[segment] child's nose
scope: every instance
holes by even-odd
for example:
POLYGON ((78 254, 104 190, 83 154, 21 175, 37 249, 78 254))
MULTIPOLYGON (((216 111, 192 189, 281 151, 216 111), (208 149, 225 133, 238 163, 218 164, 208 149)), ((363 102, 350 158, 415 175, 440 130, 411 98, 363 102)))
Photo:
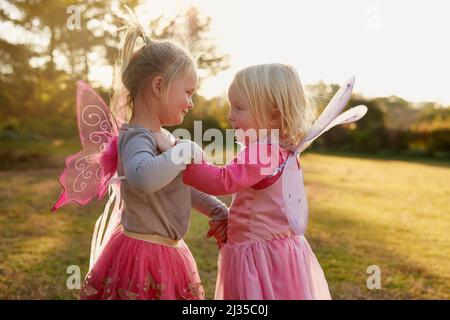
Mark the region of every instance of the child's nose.
POLYGON ((194 106, 194 104, 192 98, 189 98, 188 101, 188 109, 192 109, 194 106))

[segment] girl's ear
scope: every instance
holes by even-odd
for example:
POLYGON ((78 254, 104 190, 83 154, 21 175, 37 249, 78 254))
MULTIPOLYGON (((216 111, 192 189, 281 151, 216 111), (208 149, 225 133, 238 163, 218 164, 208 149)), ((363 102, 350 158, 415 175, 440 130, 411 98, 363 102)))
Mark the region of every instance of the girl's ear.
POLYGON ((277 109, 275 109, 272 113, 270 121, 270 124, 269 124, 272 128, 276 128, 280 126, 281 116, 281 114, 279 110, 277 109))
POLYGON ((163 78, 162 76, 155 76, 151 81, 151 85, 152 91, 155 96, 159 98, 161 97, 161 90, 162 86, 163 78))

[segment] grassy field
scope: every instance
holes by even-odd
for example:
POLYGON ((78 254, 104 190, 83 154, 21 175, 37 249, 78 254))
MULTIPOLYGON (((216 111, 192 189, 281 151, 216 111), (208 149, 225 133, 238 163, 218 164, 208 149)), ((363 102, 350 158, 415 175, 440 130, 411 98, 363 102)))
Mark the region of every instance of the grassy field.
MULTIPOLYGON (((310 220, 306 235, 324 270, 334 299, 450 299, 450 202, 450 165, 445 163, 362 158, 314 154, 307 154, 302 160, 310 206, 310 220), (367 268, 370 264, 380 266, 382 289, 370 290, 366 288, 367 268)), ((87 271, 91 236, 95 221, 102 210, 103 203, 95 203, 83 208, 76 206, 69 206, 51 215, 49 210, 60 191, 57 179, 61 168, 0 171, 0 299, 76 299, 79 291, 66 289, 67 266, 79 265, 84 276, 87 271)), ((217 251, 214 241, 206 238, 207 220, 195 211, 186 240, 196 258, 208 300, 213 297, 216 273, 217 251)))

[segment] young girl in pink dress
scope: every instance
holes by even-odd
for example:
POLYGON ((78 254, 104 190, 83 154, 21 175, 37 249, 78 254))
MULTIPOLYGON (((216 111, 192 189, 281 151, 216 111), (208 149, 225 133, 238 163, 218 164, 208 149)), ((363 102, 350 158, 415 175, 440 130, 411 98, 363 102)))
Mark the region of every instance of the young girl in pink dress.
POLYGON ((283 165, 295 146, 310 128, 315 119, 315 113, 305 94, 296 70, 291 66, 279 64, 268 64, 249 67, 237 73, 228 91, 230 110, 228 118, 233 128, 246 135, 238 138, 245 147, 230 163, 223 167, 219 167, 206 162, 188 165, 183 175, 184 183, 204 192, 214 195, 233 194, 233 201, 230 209, 228 221, 227 241, 220 249, 215 299, 331 299, 329 289, 323 271, 303 234, 295 233, 288 220, 286 203, 283 199, 283 191, 282 183, 283 165))
MULTIPOLYGON (((169 41, 153 41, 146 36, 139 24, 135 21, 128 26, 121 56, 122 63, 121 80, 122 90, 115 91, 112 106, 122 100, 121 92, 125 92, 125 107, 131 111, 129 122, 118 126, 105 103, 86 83, 79 82, 77 99, 79 128, 84 150, 66 160, 66 168, 60 180, 65 189, 52 211, 73 200, 85 205, 99 189, 99 198, 104 194, 99 185, 105 188, 110 184, 116 200, 107 228, 104 228, 107 216, 102 215, 97 223, 92 244, 91 265, 79 299, 204 299, 204 293, 195 261, 183 238, 187 232, 192 207, 211 218, 209 235, 214 235, 220 243, 224 238, 228 208, 216 198, 183 184, 182 173, 190 159, 176 164, 172 162, 172 153, 181 151, 173 148, 164 152, 158 151, 156 141, 159 136, 169 134, 162 127, 181 123, 186 113, 193 108, 192 98, 197 86, 196 64, 193 58, 181 47, 169 41), (99 157, 94 154, 87 154, 91 148, 98 148, 105 137, 109 137, 105 149, 100 148, 99 157), (145 44, 135 51, 135 41, 141 37, 145 44)), ((194 144, 184 141, 178 147, 197 148, 194 144)), ((104 213, 112 206, 110 197, 104 213)))

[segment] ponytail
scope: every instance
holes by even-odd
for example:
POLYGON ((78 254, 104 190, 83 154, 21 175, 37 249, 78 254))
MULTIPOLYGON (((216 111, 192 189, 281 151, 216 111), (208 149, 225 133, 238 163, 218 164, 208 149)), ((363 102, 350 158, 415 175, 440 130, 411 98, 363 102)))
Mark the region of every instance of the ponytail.
POLYGON ((130 99, 129 92, 124 85, 122 81, 123 75, 135 53, 135 48, 137 40, 141 37, 144 43, 144 46, 149 46, 151 43, 151 39, 146 34, 144 29, 131 9, 125 5, 126 10, 130 13, 130 19, 128 20, 126 25, 118 29, 118 31, 122 30, 126 30, 125 35, 119 54, 119 58, 114 67, 113 84, 113 93, 110 105, 112 111, 116 118, 120 122, 130 121, 133 116, 132 99, 130 99))
POLYGON ((127 6, 125 6, 129 13, 131 17, 128 23, 128 25, 124 27, 126 31, 124 42, 120 51, 121 74, 123 74, 132 58, 137 39, 141 37, 144 42, 144 46, 149 45, 151 41, 149 37, 146 35, 145 31, 132 10, 127 6))

